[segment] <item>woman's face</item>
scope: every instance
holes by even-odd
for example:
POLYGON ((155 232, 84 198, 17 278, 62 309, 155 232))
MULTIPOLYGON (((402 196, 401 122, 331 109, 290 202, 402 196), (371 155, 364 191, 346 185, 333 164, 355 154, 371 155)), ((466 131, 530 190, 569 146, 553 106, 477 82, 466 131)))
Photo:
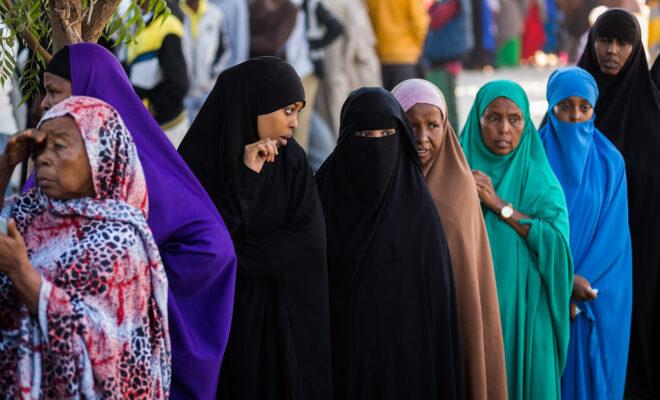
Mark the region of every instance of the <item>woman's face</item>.
POLYGON ((553 107, 553 111, 558 120, 562 122, 573 123, 578 123, 588 121, 593 118, 594 111, 592 106, 588 101, 581 97, 577 96, 572 96, 562 100, 553 107))
POLYGON ((72 91, 71 82, 63 78, 48 72, 44 72, 44 86, 46 91, 46 95, 41 102, 41 107, 44 113, 55 105, 67 98, 72 96, 72 91))
POLYGON ((595 41, 595 46, 596 56, 600 67, 603 74, 610 75, 617 75, 621 70, 632 53, 632 44, 615 38, 599 37, 595 41))
POLYGON ((302 102, 297 102, 293 104, 268 114, 260 115, 259 114, 257 123, 259 139, 263 139, 268 138, 274 140, 279 144, 281 139, 289 140, 293 137, 293 133, 298 124, 298 116, 304 105, 302 102))
POLYGON ((376 130, 360 131, 355 133, 355 136, 364 137, 375 138, 391 136, 397 133, 395 128, 391 128, 389 129, 382 129, 376 130))
POLYGON ((496 155, 506 155, 513 151, 519 144, 520 140, 525 124, 522 112, 514 102, 504 97, 499 97, 494 100, 488 105, 480 119, 480 124, 482 137, 487 148, 496 155))
POLYGON ((407 111, 407 116, 412 125, 417 147, 417 152, 421 160, 423 165, 425 165, 435 158, 443 142, 445 132, 442 113, 438 107, 428 104, 420 103, 415 105, 407 111))
POLYGON ((46 121, 39 128, 46 133, 46 142, 37 151, 35 166, 37 184, 47 196, 55 199, 66 200, 94 196, 94 190, 91 169, 83 139, 73 119, 67 116, 63 116, 46 121))

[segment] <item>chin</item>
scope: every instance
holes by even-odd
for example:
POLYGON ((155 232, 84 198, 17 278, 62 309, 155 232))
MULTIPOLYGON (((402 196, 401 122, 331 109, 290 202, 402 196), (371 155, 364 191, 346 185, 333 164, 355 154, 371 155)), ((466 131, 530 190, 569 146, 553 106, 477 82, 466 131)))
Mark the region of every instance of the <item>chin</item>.
POLYGON ((499 149, 491 150, 494 154, 502 156, 509 155, 507 154, 511 153, 512 149, 503 149, 497 148, 499 149))

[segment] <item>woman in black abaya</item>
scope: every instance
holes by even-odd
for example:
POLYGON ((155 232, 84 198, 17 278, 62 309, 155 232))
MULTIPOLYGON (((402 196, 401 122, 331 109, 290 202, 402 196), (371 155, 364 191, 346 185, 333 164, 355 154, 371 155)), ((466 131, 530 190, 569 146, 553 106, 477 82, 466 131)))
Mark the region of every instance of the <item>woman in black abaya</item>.
POLYGON ((595 126, 616 145, 625 159, 628 182, 629 212, 633 257, 633 312, 626 389, 626 397, 654 398, 660 397, 660 343, 657 339, 660 327, 660 233, 660 164, 657 158, 660 153, 660 92, 653 82, 642 43, 639 24, 633 15, 622 9, 611 9, 600 16, 590 32, 588 44, 578 65, 593 75, 597 82, 600 93, 595 109, 595 126))
POLYGON ((336 149, 320 169, 316 176, 327 224, 334 390, 334 399, 447 399, 462 398, 464 393, 457 319, 451 264, 447 244, 436 208, 425 184, 420 163, 411 134, 412 129, 396 99, 383 89, 364 88, 353 92, 346 101, 341 113, 340 134, 336 149))
POLYGON ((241 399, 331 399, 330 351, 325 228, 319 199, 303 149, 290 137, 297 123, 297 114, 304 105, 304 92, 299 77, 288 63, 272 57, 260 57, 246 62, 223 72, 179 148, 180 153, 196 175, 221 213, 234 241, 238 262, 234 313, 228 346, 222 365, 218 396, 221 400, 241 399))

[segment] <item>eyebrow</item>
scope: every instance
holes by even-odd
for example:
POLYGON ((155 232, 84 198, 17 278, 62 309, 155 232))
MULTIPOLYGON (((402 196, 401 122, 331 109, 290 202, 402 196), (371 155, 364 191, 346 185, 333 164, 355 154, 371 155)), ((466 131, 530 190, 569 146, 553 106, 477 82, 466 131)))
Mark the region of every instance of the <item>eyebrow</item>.
POLYGON ((69 132, 60 130, 47 130, 46 133, 55 137, 56 138, 58 138, 69 139, 71 136, 69 132))

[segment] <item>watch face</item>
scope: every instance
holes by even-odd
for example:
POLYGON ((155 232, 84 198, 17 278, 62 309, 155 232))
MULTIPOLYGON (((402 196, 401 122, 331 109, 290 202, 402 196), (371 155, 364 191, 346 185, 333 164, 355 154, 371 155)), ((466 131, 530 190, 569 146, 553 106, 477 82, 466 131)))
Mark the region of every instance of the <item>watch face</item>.
POLYGON ((513 208, 509 205, 506 206, 501 209, 501 214, 503 218, 510 218, 513 214, 513 208))

